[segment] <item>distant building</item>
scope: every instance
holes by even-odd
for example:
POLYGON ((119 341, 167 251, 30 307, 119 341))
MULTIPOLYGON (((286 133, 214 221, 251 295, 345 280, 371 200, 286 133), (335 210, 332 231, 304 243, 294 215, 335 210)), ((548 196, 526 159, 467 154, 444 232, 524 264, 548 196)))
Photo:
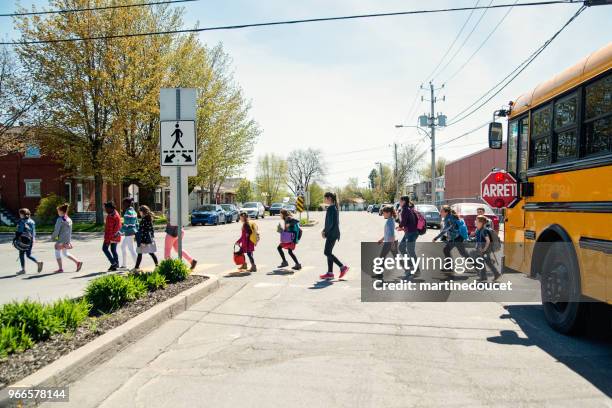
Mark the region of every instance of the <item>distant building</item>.
MULTIPOLYGON (((217 203, 217 204, 234 203, 236 202, 236 192, 242 178, 227 178, 221 185, 219 189, 215 194, 215 200, 211 200, 209 189, 201 186, 196 186, 189 195, 189 210, 191 211, 197 207, 204 204, 217 203)), ((171 206, 171 203, 167 204, 171 206)))
POLYGON ((421 181, 421 182, 413 184, 412 189, 412 198, 414 202, 421 203, 431 203, 431 181, 421 181))
MULTIPOLYGON (((45 155, 38 146, 30 146, 22 153, 14 153, 0 157, 0 215, 0 224, 12 225, 16 218, 19 209, 25 207, 34 212, 38 206, 41 198, 53 194, 60 196, 75 207, 77 214, 73 214, 74 221, 93 221, 95 217, 95 194, 93 177, 67 171, 61 163, 45 155)), ((104 183, 102 191, 102 201, 114 200, 116 202, 120 202, 122 198, 122 186, 104 183)), ((11 132, 22 132, 23 128, 11 128, 11 132)))
POLYGON ((501 149, 492 149, 486 148, 456 160, 447 164, 445 170, 445 180, 444 199, 446 203, 451 204, 458 202, 480 202, 480 184, 483 178, 494 168, 506 168, 506 143, 501 149))

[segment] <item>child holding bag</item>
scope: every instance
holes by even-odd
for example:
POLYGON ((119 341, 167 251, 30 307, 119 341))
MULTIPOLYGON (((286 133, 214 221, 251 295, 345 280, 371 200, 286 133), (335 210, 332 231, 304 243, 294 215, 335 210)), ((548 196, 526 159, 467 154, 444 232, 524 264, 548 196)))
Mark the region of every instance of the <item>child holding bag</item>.
POLYGON ((293 251, 299 241, 300 235, 299 221, 293 218, 291 212, 285 209, 281 209, 280 214, 282 221, 282 225, 279 224, 278 231, 280 234, 281 241, 277 248, 283 262, 277 267, 280 268, 288 267, 288 264, 283 249, 286 249, 290 257, 291 257, 295 264, 292 269, 297 271, 301 269, 301 265, 298 260, 293 251))
MULTIPOLYGON (((259 235, 257 231, 257 225, 249 220, 249 215, 245 212, 240 212, 240 220, 242 221, 241 236, 236 242, 240 247, 243 253, 247 255, 251 265, 249 272, 256 272, 257 270, 253 254, 256 245, 259 240, 259 235)), ((246 261, 239 269, 246 270, 247 268, 246 261)))
POLYGON ((55 241, 54 247, 56 260, 59 268, 53 273, 59 273, 63 272, 62 255, 72 261, 76 264, 76 272, 80 271, 84 263, 71 255, 68 250, 73 248, 71 243, 72 225, 72 221, 68 215, 69 204, 65 203, 57 207, 58 217, 52 235, 52 240, 55 241))
POLYGON ((156 256, 156 244, 154 238, 153 215, 149 207, 145 205, 139 206, 139 212, 141 220, 136 236, 137 250, 136 248, 137 256, 134 271, 138 272, 142 259, 142 253, 148 253, 154 262, 156 267, 158 264, 158 260, 156 256))

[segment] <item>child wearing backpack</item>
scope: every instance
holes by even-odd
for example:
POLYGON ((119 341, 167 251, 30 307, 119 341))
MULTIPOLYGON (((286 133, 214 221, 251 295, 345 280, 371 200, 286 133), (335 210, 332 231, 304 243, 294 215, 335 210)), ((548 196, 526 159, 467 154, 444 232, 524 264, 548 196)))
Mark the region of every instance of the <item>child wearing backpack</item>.
MULTIPOLYGON (((387 206, 383 208, 382 213, 385 220, 384 230, 383 237, 378 240, 378 243, 382 245, 381 251, 379 257, 382 258, 386 258, 390 251, 394 258, 398 253, 398 243, 395 236, 395 210, 392 206, 387 206)), ((383 274, 380 272, 377 277, 381 278, 383 274)))
MULTIPOLYGON (((246 254, 251 264, 250 272, 256 272, 257 270, 253 254, 256 245, 259 240, 259 235, 257 231, 257 226, 254 221, 250 221, 248 213, 244 212, 240 212, 240 220, 242 221, 241 236, 236 242, 240 247, 242 252, 246 254)), ((246 270, 247 266, 246 262, 239 268, 242 270, 246 270)))
MULTIPOLYGON (((487 267, 491 269, 494 275, 494 281, 498 280, 501 275, 491 260, 491 255, 494 251, 497 243, 495 242, 498 238, 493 235, 495 233, 489 228, 487 228, 487 223, 488 219, 483 215, 478 215, 475 222, 476 226, 475 236, 476 248, 472 255, 473 258, 482 260, 475 265, 481 265, 484 263, 487 267)), ((487 281, 487 276, 486 269, 483 267, 477 269, 479 273, 479 279, 483 281, 487 281)))
POLYGON ((282 226, 279 224, 279 230, 281 241, 277 248, 283 262, 277 267, 280 268, 288 267, 288 263, 282 249, 286 249, 290 257, 291 257, 295 264, 292 269, 297 271, 301 269, 301 265, 298 260, 293 251, 301 236, 301 230, 299 226, 299 221, 292 217, 291 212, 285 209, 281 209, 280 214, 282 221, 282 226))
POLYGON ((25 274, 25 257, 26 257, 37 264, 37 272, 40 273, 43 267, 43 262, 39 262, 35 257, 31 255, 32 248, 35 240, 35 222, 31 218, 30 210, 26 208, 19 209, 19 215, 20 219, 17 225, 14 241, 14 246, 18 249, 21 268, 17 275, 25 274))
POLYGON ((437 236, 433 238, 432 242, 435 242, 442 237, 445 242, 445 245, 443 251, 445 257, 450 258, 451 250, 456 247, 463 258, 470 258, 463 244, 463 243, 467 238, 467 228, 464 221, 460 219, 455 210, 451 209, 447 204, 441 207, 441 215, 444 219, 443 224, 443 228, 437 236), (461 224, 466 228, 462 231, 459 231, 462 229, 461 224))

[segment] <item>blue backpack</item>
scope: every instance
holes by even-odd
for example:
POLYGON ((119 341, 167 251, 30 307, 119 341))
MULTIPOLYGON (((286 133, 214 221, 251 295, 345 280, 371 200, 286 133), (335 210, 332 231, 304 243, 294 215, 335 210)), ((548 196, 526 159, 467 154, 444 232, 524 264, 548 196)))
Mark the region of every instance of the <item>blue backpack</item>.
POLYGON ((456 227, 457 225, 458 234, 464 239, 462 240, 467 240, 468 238, 468 230, 464 220, 460 218, 459 217, 456 221, 456 227))

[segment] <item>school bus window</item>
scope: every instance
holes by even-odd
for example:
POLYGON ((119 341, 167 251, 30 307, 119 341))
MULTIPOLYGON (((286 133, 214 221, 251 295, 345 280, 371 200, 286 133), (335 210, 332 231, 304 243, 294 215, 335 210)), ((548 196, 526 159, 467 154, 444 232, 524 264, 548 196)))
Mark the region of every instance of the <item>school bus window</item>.
POLYGON ((534 112, 532 116, 533 121, 531 138, 532 140, 532 149, 531 166, 541 166, 549 163, 550 151, 551 122, 552 116, 552 107, 549 105, 534 112))
POLYGON ((554 119, 556 142, 556 147, 554 157, 556 161, 561 161, 569 158, 573 158, 577 156, 578 146, 578 139, 576 129, 577 105, 577 93, 570 96, 559 100, 555 102, 554 115, 554 119))
POLYGON ((519 150, 518 154, 519 158, 519 164, 518 175, 520 180, 525 181, 527 176, 527 172, 529 151, 528 152, 529 141, 528 137, 529 137, 528 131, 529 127, 529 119, 527 115, 519 120, 519 150))
POLYGON ((514 121, 510 122, 508 129, 508 136, 507 147, 508 151, 507 168, 508 172, 516 173, 517 169, 517 159, 518 137, 518 121, 514 121))
POLYGON ((601 79, 586 87, 585 120, 585 151, 587 155, 601 154, 612 151, 612 74, 602 79, 601 79))

